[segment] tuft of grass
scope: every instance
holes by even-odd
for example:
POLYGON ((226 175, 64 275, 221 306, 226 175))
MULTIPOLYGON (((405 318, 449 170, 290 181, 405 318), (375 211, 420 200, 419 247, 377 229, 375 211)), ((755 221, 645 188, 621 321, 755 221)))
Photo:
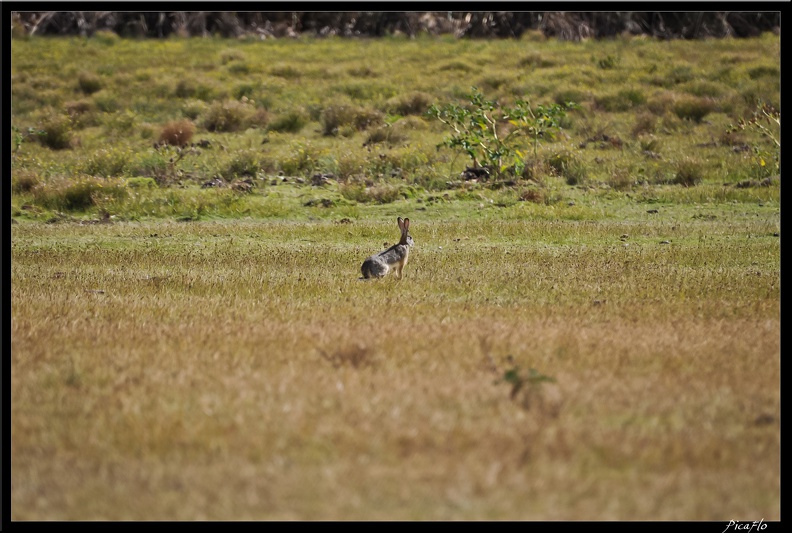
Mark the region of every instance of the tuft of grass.
POLYGON ((127 190, 121 180, 111 180, 90 176, 84 176, 76 179, 54 178, 45 183, 41 183, 32 189, 33 203, 47 209, 62 211, 74 211, 81 212, 95 206, 100 202, 110 199, 121 200, 127 196, 127 190))
POLYGON ((232 100, 221 102, 216 102, 210 106, 202 115, 202 123, 203 127, 212 132, 234 132, 243 129, 246 125, 249 118, 253 111, 252 106, 243 102, 232 100))
POLYGON ((704 168, 701 162, 692 158, 686 158, 676 163, 676 169, 672 183, 688 187, 692 187, 699 184, 704 180, 705 174, 704 168))
POLYGON ((103 85, 100 77, 95 74, 87 72, 81 72, 78 76, 78 89, 88 96, 99 91, 103 88, 103 85))
POLYGON ((195 126, 191 121, 182 119, 183 120, 172 121, 165 124, 160 131, 159 139, 159 143, 173 146, 182 147, 190 143, 195 131, 195 126))
POLYGON ((70 148, 73 136, 72 132, 73 128, 73 119, 68 115, 51 112, 40 121, 39 128, 40 133, 36 138, 45 146, 54 150, 60 150, 70 148))
POLYGON ((547 160, 548 166, 558 175, 564 178, 568 185, 578 185, 582 183, 586 177, 587 173, 585 166, 582 163, 572 152, 567 151, 563 151, 552 154, 547 160))
POLYGON ((229 180, 235 178, 246 176, 255 177, 257 173, 261 168, 262 162, 262 156, 258 151, 252 150, 244 150, 235 153, 228 161, 225 168, 222 173, 223 177, 229 180))
POLYGON ((11 176, 11 192, 17 194, 23 194, 31 192, 35 187, 41 183, 41 178, 36 173, 27 171, 13 173, 11 176))
POLYGON ((402 193, 399 187, 388 184, 378 184, 368 187, 364 184, 356 183, 348 183, 340 185, 339 189, 341 195, 346 199, 361 203, 367 203, 388 204, 394 202, 402 197, 402 193))
POLYGON ((423 115, 434 101, 434 97, 430 94, 422 91, 412 91, 406 94, 390 98, 385 104, 384 108, 387 113, 398 115, 423 115))
MULTIPOLYGON (((344 132, 344 127, 348 126, 351 131, 365 130, 374 125, 383 123, 383 115, 378 111, 350 104, 341 104, 332 104, 324 108, 320 115, 320 122, 322 126, 322 134, 328 136, 334 136, 344 132)), ((348 131, 347 136, 352 132, 348 131)))
POLYGON ((674 113, 682 120, 690 120, 699 123, 709 114, 715 110, 715 106, 711 100, 706 98, 690 97, 684 97, 674 103, 672 108, 674 113))
POLYGON ((291 109, 277 115, 268 123, 267 130, 270 131, 284 133, 298 133, 308 124, 308 114, 302 109, 291 109))

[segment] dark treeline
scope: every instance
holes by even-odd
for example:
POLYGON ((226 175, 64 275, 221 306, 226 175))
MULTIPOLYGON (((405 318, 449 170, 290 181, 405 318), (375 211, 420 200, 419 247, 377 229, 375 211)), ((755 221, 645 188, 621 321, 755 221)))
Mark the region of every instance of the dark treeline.
POLYGON ((258 36, 262 38, 294 37, 304 34, 320 36, 371 37, 399 34, 414 36, 421 33, 446 34, 471 38, 516 38, 529 30, 538 31, 548 37, 569 40, 589 38, 605 38, 621 34, 646 35, 664 39, 694 39, 708 37, 752 37, 766 31, 777 31, 780 27, 780 12, 121 12, 103 11, 99 12, 17 12, 12 15, 15 34, 39 35, 90 35, 101 30, 108 30, 127 37, 206 36, 218 35, 228 37, 258 36))

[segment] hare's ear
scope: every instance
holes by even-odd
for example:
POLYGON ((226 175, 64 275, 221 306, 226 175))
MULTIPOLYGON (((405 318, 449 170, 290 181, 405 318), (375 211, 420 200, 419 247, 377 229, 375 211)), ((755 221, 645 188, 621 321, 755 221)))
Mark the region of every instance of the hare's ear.
POLYGON ((399 229, 403 231, 404 229, 405 228, 403 219, 401 217, 397 217, 397 221, 399 229))
POLYGON ((410 222, 409 218, 405 218, 403 222, 403 228, 406 232, 409 228, 410 222))

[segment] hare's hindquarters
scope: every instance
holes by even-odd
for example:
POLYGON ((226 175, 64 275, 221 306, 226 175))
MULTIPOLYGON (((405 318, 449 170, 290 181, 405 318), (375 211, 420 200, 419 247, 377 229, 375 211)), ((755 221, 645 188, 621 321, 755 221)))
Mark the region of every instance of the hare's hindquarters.
POLYGON ((376 256, 371 256, 364 261, 361 267, 361 271, 364 279, 381 278, 385 276, 390 269, 388 265, 377 260, 376 256))

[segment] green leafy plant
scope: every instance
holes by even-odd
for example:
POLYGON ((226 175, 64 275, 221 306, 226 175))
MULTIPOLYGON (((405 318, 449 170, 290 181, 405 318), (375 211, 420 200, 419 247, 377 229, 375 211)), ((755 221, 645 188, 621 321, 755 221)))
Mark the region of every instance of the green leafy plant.
POLYGON ((20 151, 24 141, 30 137, 37 136, 41 136, 46 134, 46 132, 41 130, 37 130, 31 127, 24 132, 17 127, 12 125, 14 148, 14 152, 20 151))
POLYGON ((471 93, 467 95, 470 105, 464 106, 452 103, 439 107, 434 103, 427 112, 428 116, 435 118, 452 129, 453 133, 437 146, 446 146, 450 148, 461 148, 471 159, 474 167, 485 167, 498 176, 510 171, 519 176, 525 168, 525 153, 520 150, 521 144, 520 139, 527 136, 531 141, 535 163, 539 139, 560 127, 560 120, 566 116, 566 111, 577 106, 573 103, 532 106, 528 100, 519 99, 510 107, 485 98, 477 88, 473 87, 471 93))
POLYGON ((771 105, 759 101, 756 108, 749 119, 740 118, 736 125, 730 125, 727 133, 749 130, 756 132, 772 143, 773 153, 756 145, 752 149, 760 167, 778 173, 780 172, 780 153, 781 145, 780 140, 781 112, 771 105), (773 167, 769 166, 767 161, 774 161, 773 167))

